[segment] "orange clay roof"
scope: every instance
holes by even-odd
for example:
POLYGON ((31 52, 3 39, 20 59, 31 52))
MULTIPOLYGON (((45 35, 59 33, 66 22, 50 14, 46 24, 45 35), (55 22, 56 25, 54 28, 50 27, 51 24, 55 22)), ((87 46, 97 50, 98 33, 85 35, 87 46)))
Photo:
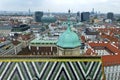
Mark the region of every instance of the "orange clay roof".
POLYGON ((98 28, 96 29, 100 32, 104 34, 101 35, 101 38, 106 38, 113 42, 118 42, 118 39, 115 37, 113 36, 116 34, 120 34, 120 28, 110 27, 112 28, 98 28), (109 35, 108 35, 104 33, 108 33, 109 31, 109 35))
POLYGON ((98 55, 91 49, 89 47, 84 55, 98 55))
POLYGON ((105 55, 107 56, 102 56, 102 58, 103 66, 107 66, 120 65, 120 55, 105 55))
POLYGON ((120 32, 120 28, 117 28, 113 27, 115 28, 112 27, 110 28, 98 28, 97 27, 98 31, 104 32, 108 32, 108 31, 116 33, 116 32, 120 32))
POLYGON ((85 36, 81 36, 82 43, 83 42, 87 41, 85 40, 85 36))
POLYGON ((120 49, 119 49, 116 47, 112 45, 110 44, 112 43, 103 43, 105 42, 97 43, 99 42, 96 43, 92 42, 88 44, 92 47, 105 47, 112 51, 113 53, 117 53, 120 54, 120 49))
POLYGON ((101 38, 106 38, 110 40, 112 42, 118 42, 119 41, 118 38, 114 37, 114 34, 110 32, 110 34, 108 35, 105 34, 101 35, 101 38))

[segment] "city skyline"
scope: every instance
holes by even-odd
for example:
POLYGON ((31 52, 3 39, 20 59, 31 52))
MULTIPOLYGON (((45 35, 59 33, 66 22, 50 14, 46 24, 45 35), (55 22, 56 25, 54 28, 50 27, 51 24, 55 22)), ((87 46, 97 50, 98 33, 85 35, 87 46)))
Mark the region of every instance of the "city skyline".
POLYGON ((120 13, 120 9, 119 11, 120 5, 119 6, 120 1, 118 0, 98 0, 100 1, 94 0, 88 0, 90 1, 86 0, 23 0, 25 1, 17 0, 3 0, 5 1, 0 1, 0 11, 28 11, 30 9, 32 11, 39 11, 37 10, 47 12, 50 10, 50 12, 67 12, 68 9, 71 9, 72 13, 73 12, 81 11, 79 12, 88 11, 92 11, 92 7, 93 9, 94 7, 95 11, 99 11, 102 13, 112 12, 115 13, 120 13))

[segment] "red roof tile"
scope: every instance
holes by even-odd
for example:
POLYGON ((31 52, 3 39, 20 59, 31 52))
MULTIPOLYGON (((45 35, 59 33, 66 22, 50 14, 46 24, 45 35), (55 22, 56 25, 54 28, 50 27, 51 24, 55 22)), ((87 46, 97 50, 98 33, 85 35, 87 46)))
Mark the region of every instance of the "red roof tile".
POLYGON ((108 55, 106 56, 102 56, 102 58, 103 66, 107 66, 120 65, 120 55, 108 55))
POLYGON ((97 55, 92 49, 88 48, 85 54, 86 55, 97 55))
POLYGON ((112 43, 103 43, 105 42, 97 43, 92 42, 88 44, 92 47, 105 47, 112 51, 114 54, 116 53, 120 54, 120 49, 112 45, 110 44, 112 43))
POLYGON ((83 42, 85 42, 86 41, 85 36, 81 36, 82 43, 83 42))

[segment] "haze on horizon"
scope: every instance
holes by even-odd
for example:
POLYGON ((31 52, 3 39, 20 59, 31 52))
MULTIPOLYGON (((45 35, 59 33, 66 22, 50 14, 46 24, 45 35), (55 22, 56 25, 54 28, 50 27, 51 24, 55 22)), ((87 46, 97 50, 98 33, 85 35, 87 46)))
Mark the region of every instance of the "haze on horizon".
POLYGON ((49 9, 52 12, 67 12, 68 9, 71 9, 73 13, 74 12, 81 11, 79 12, 88 11, 92 11, 92 7, 93 9, 94 7, 95 11, 99 11, 103 13, 111 12, 116 13, 120 13, 120 4, 119 6, 120 0, 1 0, 0 3, 0 11, 28 11, 30 9, 32 11, 39 11, 37 10, 41 11, 48 12, 49 9))

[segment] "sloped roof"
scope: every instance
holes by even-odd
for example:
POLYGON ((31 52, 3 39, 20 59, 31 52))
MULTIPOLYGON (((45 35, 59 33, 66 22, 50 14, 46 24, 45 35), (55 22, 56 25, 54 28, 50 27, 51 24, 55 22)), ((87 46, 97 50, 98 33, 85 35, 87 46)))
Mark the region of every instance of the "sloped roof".
POLYGON ((97 55, 97 53, 96 53, 90 48, 89 47, 84 55, 97 55))
POLYGON ((102 58, 103 66, 107 66, 120 65, 120 55, 105 55, 107 56, 102 56, 102 58))
POLYGON ((116 47, 111 44, 112 43, 108 43, 100 42, 102 43, 97 42, 97 43, 92 42, 88 44, 92 47, 100 47, 98 46, 103 47, 105 47, 112 51, 113 53, 117 53, 120 54, 120 50, 116 47))

